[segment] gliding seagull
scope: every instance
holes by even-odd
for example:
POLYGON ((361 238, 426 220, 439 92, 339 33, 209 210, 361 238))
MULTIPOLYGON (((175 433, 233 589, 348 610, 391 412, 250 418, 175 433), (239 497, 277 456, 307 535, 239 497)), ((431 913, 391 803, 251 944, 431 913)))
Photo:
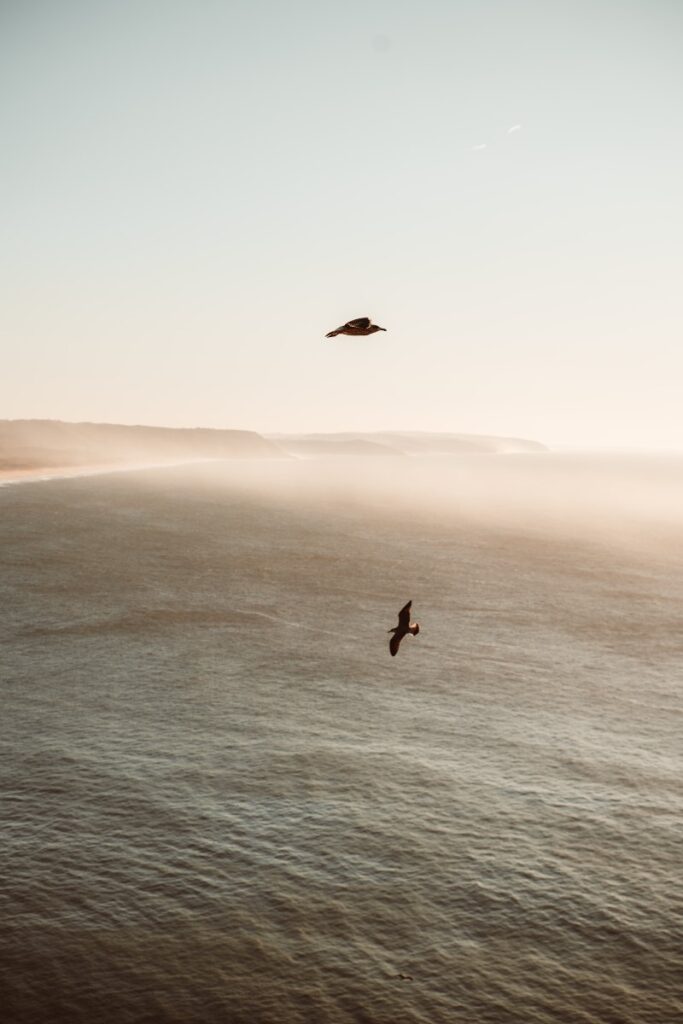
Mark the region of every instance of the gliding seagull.
POLYGON ((386 331, 386 329, 371 323, 370 317, 362 317, 351 320, 334 330, 325 335, 329 338, 334 337, 339 334, 343 334, 355 336, 363 335, 369 335, 378 331, 386 331))
POLYGON ((391 656, 395 656, 399 648, 401 641, 405 635, 409 633, 415 636, 419 633, 420 629, 419 624, 410 622, 410 611, 413 600, 409 600, 399 613, 397 626, 387 631, 394 634, 389 642, 391 656))

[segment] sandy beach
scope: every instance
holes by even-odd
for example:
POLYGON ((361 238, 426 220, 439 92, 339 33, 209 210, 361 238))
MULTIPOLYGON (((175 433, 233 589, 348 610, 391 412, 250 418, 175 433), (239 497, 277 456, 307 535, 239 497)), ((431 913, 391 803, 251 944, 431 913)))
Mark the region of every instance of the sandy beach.
POLYGON ((132 470, 158 468, 165 465, 175 465, 183 463, 127 463, 98 463, 83 465, 54 466, 19 469, 0 469, 0 486, 25 482, 42 481, 99 475, 103 474, 123 472, 132 470))
POLYGON ((0 485, 32 481, 57 479, 82 476, 87 476, 136 468, 136 465, 124 464, 113 464, 92 464, 80 466, 52 466, 17 469, 0 469, 0 485))

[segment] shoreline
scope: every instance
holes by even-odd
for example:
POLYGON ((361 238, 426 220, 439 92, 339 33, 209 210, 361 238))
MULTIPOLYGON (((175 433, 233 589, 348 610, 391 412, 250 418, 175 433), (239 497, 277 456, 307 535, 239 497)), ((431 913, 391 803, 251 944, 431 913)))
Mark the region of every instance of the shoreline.
POLYGON ((15 469, 0 469, 0 487, 15 484, 47 481, 55 479, 65 479, 121 472, 161 468, 187 464, 187 462, 204 461, 209 460, 183 460, 182 462, 142 463, 99 463, 76 466, 56 466, 15 469))
POLYGON ((77 475, 88 475, 101 472, 113 471, 123 467, 107 465, 109 466, 100 465, 89 466, 58 466, 6 469, 0 469, 0 485, 45 480, 56 478, 64 478, 77 475))
MULTIPOLYGON (((95 463, 91 464, 9 469, 0 469, 0 487, 24 483, 48 481, 58 479, 66 479, 115 473, 160 469, 210 463, 235 462, 268 462, 274 460, 263 456, 256 459, 250 459, 242 457, 196 458, 173 459, 168 461, 138 462, 95 463)), ((278 457, 275 461, 283 461, 278 457)))

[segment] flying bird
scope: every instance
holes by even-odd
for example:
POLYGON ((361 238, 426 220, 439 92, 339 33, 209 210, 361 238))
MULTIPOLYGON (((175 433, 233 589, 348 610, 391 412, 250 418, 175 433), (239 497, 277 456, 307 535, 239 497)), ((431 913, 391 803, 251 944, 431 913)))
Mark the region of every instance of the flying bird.
POLYGON ((391 655, 395 656, 398 651, 401 641, 405 635, 409 633, 415 636, 419 633, 420 628, 418 623, 410 623, 410 612, 412 601, 411 599, 400 611, 398 617, 398 625, 387 632, 394 634, 391 638, 389 646, 391 655))
POLYGON ((361 317, 350 321, 326 334, 327 338, 335 337, 339 334, 343 334, 355 336, 361 336, 369 335, 378 331, 386 331, 386 329, 377 325, 371 323, 370 317, 361 317))

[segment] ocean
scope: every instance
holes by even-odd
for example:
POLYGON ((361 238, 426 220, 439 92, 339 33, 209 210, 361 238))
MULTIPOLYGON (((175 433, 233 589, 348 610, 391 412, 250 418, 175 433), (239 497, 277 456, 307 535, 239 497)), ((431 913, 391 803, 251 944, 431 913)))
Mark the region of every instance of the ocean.
POLYGON ((0 883, 0 1013, 3 1024, 544 1024, 676 1024, 683 1019, 682 738, 683 712, 683 459, 538 454, 400 459, 293 460, 206 464, 17 483, 0 487, 2 877, 0 883), (390 658, 387 633, 408 598, 422 630, 390 658))

